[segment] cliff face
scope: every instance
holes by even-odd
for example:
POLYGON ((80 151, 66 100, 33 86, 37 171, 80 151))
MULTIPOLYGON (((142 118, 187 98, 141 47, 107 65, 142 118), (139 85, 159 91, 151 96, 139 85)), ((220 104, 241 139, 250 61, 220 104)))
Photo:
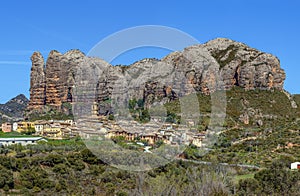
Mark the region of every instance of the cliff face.
POLYGON ((33 110, 40 110, 44 107, 45 103, 45 89, 46 85, 45 80, 46 80, 45 76, 44 65, 44 59, 41 54, 42 53, 36 52, 35 51, 31 57, 32 64, 30 78, 30 99, 28 107, 28 109, 33 110))
POLYGON ((283 85, 285 78, 285 73, 280 67, 280 63, 277 57, 270 54, 264 53, 241 43, 232 41, 233 40, 219 38, 211 41, 205 44, 205 46, 211 54, 218 62, 220 65, 221 70, 221 74, 225 83, 227 90, 234 86, 238 86, 242 87, 246 89, 252 89, 256 88, 263 89, 269 89, 274 88, 279 89, 283 89, 283 85))
POLYGON ((42 111, 46 105, 59 110, 62 104, 66 102, 72 102, 72 90, 74 83, 74 79, 76 70, 79 64, 84 58, 84 54, 78 50, 73 50, 63 54, 62 54, 54 50, 51 51, 45 64, 42 56, 39 52, 35 52, 31 57, 32 63, 31 73, 30 78, 31 79, 30 86, 30 100, 28 108, 30 110, 42 111))
MULTIPOLYGON (((112 66, 101 59, 86 57, 79 50, 72 50, 64 54, 54 51, 50 52, 45 66, 43 58, 40 53, 36 52, 31 57, 32 62, 31 77, 30 100, 28 109, 35 110, 41 110, 47 105, 59 109, 63 103, 72 101, 73 89, 78 67, 83 64, 92 67, 97 65, 102 69, 99 73, 99 78, 96 82, 96 93, 95 100, 99 105, 99 114, 107 114, 111 112, 110 101, 112 95, 117 96, 117 100, 122 101, 128 101, 129 97, 124 96, 128 93, 136 98, 142 98, 148 106, 157 100, 166 102, 195 91, 207 94, 218 89, 218 80, 222 80, 226 90, 238 85, 248 90, 256 88, 269 90, 273 88, 282 90, 285 77, 285 73, 280 67, 280 61, 273 55, 261 52, 244 44, 227 39, 218 38, 201 45, 190 46, 181 52, 173 52, 160 60, 154 59, 145 59, 137 62, 129 66, 112 66), (158 79, 149 81, 149 75, 158 79), (185 80, 182 79, 184 75, 185 80)), ((84 80, 94 73, 85 73, 84 80)))

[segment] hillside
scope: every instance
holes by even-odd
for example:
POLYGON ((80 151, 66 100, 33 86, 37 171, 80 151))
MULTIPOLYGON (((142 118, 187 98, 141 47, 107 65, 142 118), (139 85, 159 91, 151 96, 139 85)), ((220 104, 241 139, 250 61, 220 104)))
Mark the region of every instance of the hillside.
MULTIPOLYGON (((267 166, 272 160, 281 156, 287 156, 294 160, 299 160, 300 142, 300 109, 292 107, 291 101, 284 92, 277 90, 268 91, 266 90, 246 90, 239 87, 226 91, 226 98, 227 102, 226 109, 226 117, 223 125, 222 130, 218 136, 218 140, 215 145, 212 151, 205 155, 201 155, 201 151, 194 149, 188 149, 185 154, 186 158, 199 160, 229 163, 249 164, 256 165, 263 167, 267 166)), ((210 124, 211 102, 211 97, 207 95, 199 94, 198 99, 200 108, 201 116, 198 127, 199 131, 211 132, 207 128, 210 124)), ((175 101, 166 105, 171 114, 180 114, 180 105, 179 101, 175 101)))
POLYGON ((4 104, 0 104, 0 122, 7 121, 15 121, 23 119, 24 113, 28 105, 29 101, 23 94, 21 94, 13 98, 6 103, 4 104))

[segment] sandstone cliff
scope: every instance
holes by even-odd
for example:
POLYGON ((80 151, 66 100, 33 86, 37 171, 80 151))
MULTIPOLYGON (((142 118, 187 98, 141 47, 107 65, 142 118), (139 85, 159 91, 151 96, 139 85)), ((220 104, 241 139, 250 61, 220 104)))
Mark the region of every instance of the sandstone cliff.
POLYGON ((96 93, 95 100, 99 105, 99 113, 106 114, 112 112, 110 106, 110 101, 112 95, 117 96, 117 100, 124 101, 130 99, 124 95, 128 92, 135 97, 144 99, 146 105, 152 103, 156 100, 168 101, 190 93, 193 90, 207 94, 218 89, 220 84, 217 80, 221 80, 225 89, 229 89, 235 86, 239 86, 248 90, 257 88, 266 90, 274 88, 282 91, 285 78, 285 72, 281 69, 279 60, 273 55, 261 52, 242 43, 237 42, 227 39, 219 38, 200 45, 196 45, 188 47, 180 52, 173 52, 160 60, 156 59, 145 59, 137 62, 129 66, 113 66, 100 59, 87 57, 81 52, 77 50, 72 50, 64 54, 55 51, 51 51, 45 65, 43 58, 40 53, 36 52, 31 57, 32 62, 30 96, 29 110, 42 110, 46 105, 58 109, 66 102, 72 102, 73 89, 78 67, 83 64, 90 67, 96 65, 100 67, 99 78, 95 83, 96 87, 96 93), (148 76, 160 78, 156 80, 149 81, 148 76), (185 81, 181 80, 184 75, 185 81), (128 87, 130 82, 131 89, 128 87))
POLYGON ((31 57, 32 63, 31 73, 30 78, 31 79, 30 86, 30 100, 28 108, 30 110, 37 110, 42 111, 46 105, 52 107, 56 109, 60 109, 62 104, 66 102, 72 102, 72 88, 74 84, 74 79, 77 67, 83 59, 85 55, 78 50, 72 50, 64 54, 62 54, 57 51, 51 51, 45 64, 44 60, 42 56, 39 52, 35 52, 31 57))

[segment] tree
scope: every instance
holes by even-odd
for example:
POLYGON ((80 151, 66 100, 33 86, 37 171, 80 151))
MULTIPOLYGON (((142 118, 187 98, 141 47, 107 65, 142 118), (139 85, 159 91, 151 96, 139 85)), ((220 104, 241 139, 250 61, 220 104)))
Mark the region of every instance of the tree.
POLYGON ((144 108, 144 100, 142 99, 138 99, 137 104, 139 108, 144 108))
POLYGON ((35 167, 31 169, 26 169, 21 171, 20 174, 20 178, 21 184, 25 187, 29 189, 34 189, 32 188, 37 187, 41 189, 45 189, 54 187, 54 183, 48 177, 48 176, 47 172, 42 169, 38 167, 35 167))
POLYGON ((294 172, 285 167, 286 164, 280 160, 274 160, 271 165, 270 169, 266 169, 262 170, 255 174, 254 178, 257 180, 261 187, 263 193, 266 194, 274 194, 289 195, 293 194, 298 193, 300 194, 300 186, 298 182, 300 179, 300 173, 298 172, 294 172))
POLYGON ((64 157, 60 156, 62 155, 51 154, 47 156, 44 158, 45 159, 41 161, 41 164, 52 167, 57 164, 62 163, 66 162, 65 161, 64 157))
POLYGON ((66 165, 64 164, 58 164, 53 167, 53 172, 61 174, 65 174, 69 173, 69 171, 66 165))
POLYGON ((13 188, 14 186, 14 184, 13 173, 10 171, 1 166, 0 167, 0 188, 5 188, 3 187, 13 188))
POLYGON ((137 102, 135 98, 130 100, 129 101, 128 106, 129 110, 134 110, 135 107, 137 102))
POLYGON ((110 120, 114 120, 115 119, 113 114, 109 114, 108 119, 110 120))
POLYGON ((167 112, 166 122, 173 123, 177 122, 176 121, 176 114, 168 111, 167 112))
POLYGON ((249 178, 247 179, 243 179, 239 181, 238 190, 238 194, 240 195, 244 195, 259 194, 259 185, 257 180, 255 179, 249 178))

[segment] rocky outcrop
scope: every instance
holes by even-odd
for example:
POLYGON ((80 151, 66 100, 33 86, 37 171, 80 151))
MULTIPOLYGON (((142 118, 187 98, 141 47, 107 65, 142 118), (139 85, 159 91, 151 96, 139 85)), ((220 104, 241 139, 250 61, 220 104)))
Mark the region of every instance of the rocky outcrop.
POLYGON ((64 54, 51 50, 45 66, 43 58, 40 53, 34 53, 31 58, 32 62, 31 77, 30 100, 29 109, 39 109, 46 105, 59 109, 66 102, 72 102, 73 89, 76 78, 79 74, 83 83, 89 84, 91 89, 95 89, 95 95, 92 99, 98 103, 100 114, 108 114, 113 112, 111 106, 111 98, 115 97, 118 102, 125 102, 132 97, 144 100, 146 106, 151 104, 157 100, 167 102, 195 91, 208 94, 218 89, 229 89, 236 85, 248 90, 257 88, 262 89, 277 89, 282 90, 285 77, 285 73, 280 67, 280 61, 273 55, 261 52, 244 44, 227 39, 218 38, 201 45, 196 45, 188 47, 182 51, 173 52, 160 60, 156 59, 145 59, 137 62, 129 66, 113 66, 103 60, 96 58, 87 57, 81 52, 77 50, 72 50, 64 54), (91 82, 87 80, 97 73, 97 81, 91 82), (91 68, 96 70, 90 72, 86 72, 84 68, 91 68), (78 68, 82 65, 87 67, 82 68, 82 73, 78 72, 78 68), (129 94, 133 97, 125 96, 129 94))
POLYGON ((45 104, 56 107, 58 108, 62 103, 61 99, 60 98, 62 91, 61 93, 61 89, 62 83, 61 82, 64 77, 61 64, 62 54, 54 50, 55 51, 51 51, 48 57, 46 64, 46 71, 45 69, 46 75, 46 79, 45 100, 45 104))
POLYGON ((71 50, 63 55, 56 51, 51 51, 48 57, 46 64, 46 79, 45 100, 45 104, 52 106, 59 109, 61 105, 66 102, 72 102, 72 97, 69 95, 72 94, 72 90, 74 83, 76 70, 81 61, 82 62, 85 55, 78 50, 71 50))
POLYGON ((234 86, 239 86, 249 90, 250 89, 258 88, 261 89, 270 89, 274 88, 279 89, 283 89, 283 85, 285 78, 285 73, 280 67, 280 63, 277 57, 270 54, 264 53, 250 47, 242 43, 233 41, 228 39, 220 38, 208 42, 204 45, 215 59, 218 61, 226 89, 230 89, 234 86))
POLYGON ((42 111, 47 106, 57 109, 61 109, 62 104, 68 102, 72 102, 72 89, 74 85, 74 80, 76 71, 78 66, 85 56, 83 53, 78 50, 72 50, 64 54, 62 54, 54 50, 49 53, 49 55, 45 65, 44 60, 42 56, 39 52, 36 52, 31 56, 32 64, 30 79, 30 100, 28 110, 42 111))
POLYGON ((40 52, 34 52, 32 56, 31 57, 32 64, 30 78, 30 99, 28 107, 29 110, 40 110, 44 107, 45 103, 45 94, 46 80, 44 68, 44 59, 40 52))
POLYGON ((8 121, 11 122, 16 121, 23 120, 23 117, 25 109, 28 107, 29 100, 22 94, 19 95, 13 98, 6 103, 4 104, 0 104, 0 122, 8 121))

